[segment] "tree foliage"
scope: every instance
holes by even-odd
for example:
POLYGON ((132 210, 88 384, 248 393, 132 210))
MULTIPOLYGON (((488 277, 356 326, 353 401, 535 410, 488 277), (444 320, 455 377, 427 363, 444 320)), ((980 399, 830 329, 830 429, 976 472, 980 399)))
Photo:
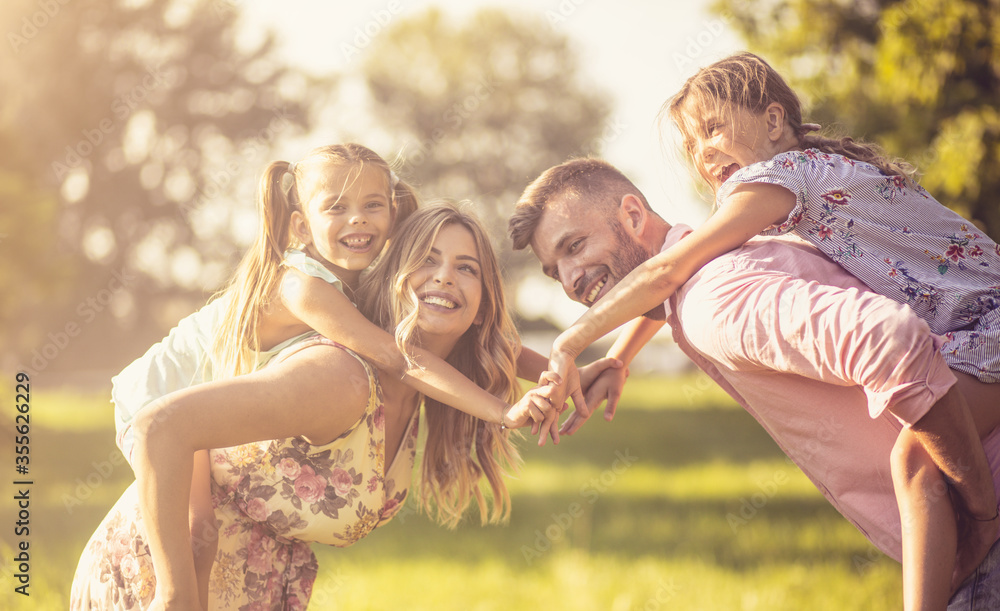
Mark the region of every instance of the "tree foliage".
MULTIPOLYGON (((80 329, 74 346, 92 362, 104 346, 120 346, 122 329, 143 329, 145 338, 162 332, 173 312, 162 314, 176 296, 201 300, 228 276, 238 252, 241 215, 253 217, 252 189, 276 139, 292 135, 309 124, 317 84, 278 62, 270 34, 249 41, 239 27, 238 5, 230 0, 42 0, 17 0, 0 11, 0 28, 6 35, 0 84, 4 93, 0 106, 0 191, 4 198, 0 221, 0 248, 5 261, 16 260, 18 270, 0 275, 4 329, 0 344, 7 350, 44 347, 65 335, 67 323, 80 329)), ((35 369, 55 359, 55 350, 52 358, 35 359, 35 369)))
MULTIPOLYGON (((595 147, 609 114, 609 99, 581 80, 575 53, 565 37, 540 20, 525 20, 496 10, 483 10, 464 23, 452 24, 437 10, 398 22, 374 40, 363 68, 374 101, 373 112, 401 146, 400 173, 417 184, 422 196, 474 200, 479 214, 496 236, 506 236, 506 220, 525 185, 546 169, 573 156, 601 153, 595 147)), ((509 258, 508 240, 502 239, 504 255, 509 258)), ((519 258, 506 264, 522 264, 526 259, 519 258)))
POLYGON ((784 75, 805 100, 807 120, 840 126, 844 135, 877 141, 890 153, 914 163, 923 174, 921 183, 941 202, 984 225, 994 239, 1000 238, 1000 209, 996 194, 1000 192, 1000 0, 767 0, 760 2, 722 0, 714 6, 742 34, 751 50, 762 55, 784 75))

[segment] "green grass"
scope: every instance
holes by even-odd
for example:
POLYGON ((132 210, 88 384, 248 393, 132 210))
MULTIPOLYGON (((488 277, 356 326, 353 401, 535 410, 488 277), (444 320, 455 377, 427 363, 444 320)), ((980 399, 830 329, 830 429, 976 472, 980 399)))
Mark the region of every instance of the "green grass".
MULTIPOLYGON (((613 424, 597 418, 556 447, 537 448, 527 438, 521 446, 526 463, 510 484, 514 509, 509 525, 481 527, 472 519, 452 532, 436 525, 408 505, 395 520, 350 549, 314 546, 321 566, 311 608, 376 609, 623 609, 769 609, 901 609, 900 565, 881 555, 830 506, 748 415, 702 378, 632 379, 613 424), (741 501, 753 498, 763 505, 740 518, 741 501)), ((110 406, 103 396, 81 398, 38 391, 33 398, 31 545, 31 599, 12 594, 13 584, 0 590, 0 608, 66 609, 72 573, 85 542, 112 503, 133 478, 128 466, 115 457, 110 406)), ((5 546, 15 544, 9 502, 0 518, 5 546)), ((9 548, 2 550, 1 583, 12 584, 9 548)), ((11 499, 11 485, 3 484, 0 493, 11 499)))

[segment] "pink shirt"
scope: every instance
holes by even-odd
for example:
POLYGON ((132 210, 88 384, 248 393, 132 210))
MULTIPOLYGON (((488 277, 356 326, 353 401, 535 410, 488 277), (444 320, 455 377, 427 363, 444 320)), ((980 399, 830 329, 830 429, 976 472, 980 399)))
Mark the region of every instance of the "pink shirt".
MULTIPOLYGON (((757 419, 787 455, 801 468, 828 500, 878 548, 898 561, 901 557, 900 521, 890 473, 890 451, 903 424, 918 421, 956 380, 938 351, 941 341, 908 307, 870 291, 865 285, 807 243, 790 236, 756 239, 704 266, 665 304, 675 340, 688 356, 757 419)), ((998 489, 1000 485, 1000 434, 995 433, 984 443, 998 489)), ((685 226, 674 226, 667 235, 664 250, 691 231, 685 226)))

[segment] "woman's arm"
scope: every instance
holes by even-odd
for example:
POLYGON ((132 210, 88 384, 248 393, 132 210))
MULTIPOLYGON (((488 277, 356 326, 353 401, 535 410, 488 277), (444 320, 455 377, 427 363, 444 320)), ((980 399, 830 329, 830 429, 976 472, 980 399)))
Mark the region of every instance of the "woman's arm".
POLYGON ((740 246, 765 229, 786 219, 795 204, 795 196, 784 187, 760 183, 752 183, 739 186, 728 199, 724 206, 701 226, 679 242, 636 267, 555 340, 550 358, 550 368, 563 377, 580 353, 593 342, 619 326, 663 304, 681 286, 705 264, 722 254, 740 246))
POLYGON ((353 350, 377 367, 426 396, 488 422, 500 423, 502 415, 508 406, 505 402, 479 387, 442 359, 422 349, 412 348, 412 362, 408 362, 397 346, 394 337, 365 318, 342 292, 323 281, 290 269, 285 274, 295 274, 296 282, 282 282, 282 298, 289 311, 300 320, 324 336, 353 350))
POLYGON ((189 532, 188 509, 192 472, 192 457, 196 450, 238 445, 251 442, 299 436, 318 444, 332 441, 360 419, 366 406, 370 390, 367 374, 359 362, 344 351, 331 346, 317 346, 302 350, 285 360, 254 373, 230 379, 206 383, 170 394, 140 412, 136 417, 134 460, 141 509, 157 581, 157 599, 193 609, 200 608, 189 532))

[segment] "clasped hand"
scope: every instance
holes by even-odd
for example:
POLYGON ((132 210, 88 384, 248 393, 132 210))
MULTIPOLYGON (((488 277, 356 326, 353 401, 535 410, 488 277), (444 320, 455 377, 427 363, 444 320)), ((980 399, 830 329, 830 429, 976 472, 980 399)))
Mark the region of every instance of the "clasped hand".
POLYGON ((592 412, 587 403, 596 408, 602 401, 607 400, 606 419, 612 418, 628 372, 619 359, 603 358, 578 369, 571 359, 550 360, 550 370, 541 373, 537 386, 531 389, 514 405, 507 411, 506 422, 513 429, 532 424, 532 435, 539 435, 539 446, 544 446, 550 436, 554 444, 559 444, 560 434, 572 434, 588 419, 592 412), (566 397, 572 399, 575 408, 573 413, 562 426, 558 427, 558 418, 567 408, 566 397))

